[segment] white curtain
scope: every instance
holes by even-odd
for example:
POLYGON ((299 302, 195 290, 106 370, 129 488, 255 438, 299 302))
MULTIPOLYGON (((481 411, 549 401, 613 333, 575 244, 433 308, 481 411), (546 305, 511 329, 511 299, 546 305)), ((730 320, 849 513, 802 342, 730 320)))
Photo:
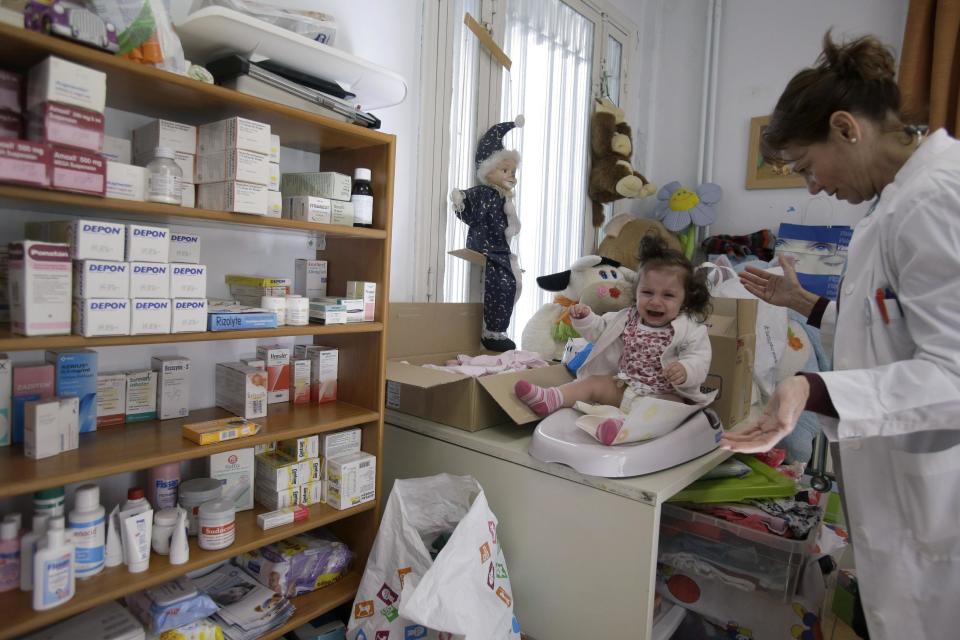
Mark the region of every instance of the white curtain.
POLYGON ((521 155, 516 201, 522 229, 513 246, 524 270, 522 295, 516 306, 510 332, 516 341, 529 319, 554 294, 538 289, 535 277, 564 270, 581 254, 587 208, 586 188, 589 151, 589 124, 594 23, 560 0, 507 0, 505 49, 513 64, 512 70, 504 75, 501 121, 513 120, 517 114, 525 114, 525 127, 508 134, 508 148, 515 144, 521 155))
MULTIPOLYGON (((458 20, 458 37, 454 43, 454 54, 450 127, 450 158, 447 184, 452 188, 465 189, 475 184, 474 156, 478 134, 476 124, 476 116, 478 101, 478 71, 479 41, 463 24, 462 20, 458 20)), ((466 302, 469 298, 469 283, 470 267, 468 262, 445 253, 443 281, 443 302, 466 302)), ((456 219, 447 203, 446 244, 447 251, 465 248, 468 227, 456 219)), ((474 16, 480 15, 480 0, 455 0, 454 16, 462 16, 465 11, 474 16)))

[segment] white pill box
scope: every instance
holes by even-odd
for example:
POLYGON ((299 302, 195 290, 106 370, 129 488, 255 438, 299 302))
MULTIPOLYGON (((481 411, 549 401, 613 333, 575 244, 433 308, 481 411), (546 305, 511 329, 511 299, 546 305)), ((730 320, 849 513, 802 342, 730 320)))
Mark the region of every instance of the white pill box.
POLYGON ((193 126, 166 120, 159 119, 151 122, 133 131, 133 153, 136 158, 152 158, 156 147, 166 147, 178 152, 192 156, 197 154, 197 129, 193 126))
POLYGON ((280 161, 280 151, 281 145, 279 136, 275 134, 271 134, 270 139, 271 140, 269 156, 269 162, 278 164, 280 161))
POLYGON ((79 219, 71 222, 51 223, 50 227, 51 239, 59 239, 63 237, 62 231, 66 231, 66 241, 71 247, 71 258, 76 259, 90 259, 110 261, 124 261, 125 245, 125 225, 116 223, 94 220, 79 219))
POLYGON ((78 260, 73 262, 73 294, 75 298, 130 298, 130 263, 93 260, 78 260))
POLYGON ((129 263, 130 275, 130 298, 170 298, 170 265, 165 263, 133 261, 129 263))
POLYGON ((157 411, 160 420, 186 417, 189 412, 190 386, 190 372, 191 364, 189 358, 178 356, 159 356, 152 358, 151 367, 157 374, 158 393, 157 398, 157 411))
POLYGON ((39 104, 46 102, 56 102, 104 113, 106 92, 106 73, 53 56, 52 55, 30 69, 28 76, 26 106, 28 110, 39 104))
POLYGON ((11 324, 14 332, 24 336, 69 334, 71 326, 71 282, 72 270, 68 245, 59 243, 49 243, 26 240, 9 245, 8 277, 11 324))
POLYGON ((157 381, 157 372, 152 370, 138 370, 126 372, 125 422, 130 423, 156 419, 157 381))
POLYGON ((291 361, 290 372, 291 377, 290 384, 290 399, 293 404, 308 404, 310 401, 310 388, 311 384, 310 377, 311 364, 310 360, 304 359, 299 359, 291 361))
POLYGON ((171 333, 203 332, 207 330, 207 302, 205 298, 181 298, 171 300, 171 333))
POLYGON ((106 174, 106 197, 135 201, 144 201, 147 175, 146 168, 108 160, 106 174))
POLYGON ((42 401, 29 401, 24 404, 24 454, 31 459, 40 459, 57 455, 62 452, 61 408, 59 399, 42 401))
POLYGON ((301 485, 304 481, 301 475, 301 467, 299 463, 288 456, 278 451, 263 452, 256 456, 256 483, 258 488, 263 488, 273 492, 282 491, 301 485))
POLYGON ((310 196, 293 196, 283 199, 283 217, 301 221, 324 224, 329 224, 332 220, 332 207, 331 200, 327 198, 310 196))
POLYGON ((267 214, 268 191, 265 185, 234 181, 200 184, 197 188, 197 203, 200 208, 220 211, 263 215, 267 214))
POLYGON ((348 320, 346 306, 341 304, 318 301, 311 301, 310 305, 309 318, 328 325, 339 324, 346 324, 348 320))
POLYGON ((267 186, 270 191, 279 191, 280 187, 280 168, 279 164, 270 161, 268 168, 268 179, 267 186))
POLYGON ((320 458, 320 439, 318 435, 313 435, 304 437, 281 440, 277 442, 277 450, 298 462, 310 459, 320 458))
POLYGON ((238 362, 218 363, 216 369, 215 389, 216 405, 246 419, 258 418, 266 416, 267 404, 267 377, 264 371, 250 367, 238 362))
POLYGON ((282 216, 283 199, 281 193, 277 191, 273 191, 267 190, 267 210, 266 217, 281 218, 282 216))
POLYGON ((181 182, 181 207, 194 208, 196 207, 196 185, 191 183, 181 182))
POLYGON ((327 262, 323 260, 303 259, 295 259, 294 294, 313 299, 327 296, 327 262))
POLYGON ((363 302, 363 321, 373 321, 375 317, 376 299, 376 292, 377 286, 375 282, 353 281, 348 281, 346 287, 346 298, 361 299, 363 302))
POLYGON ((131 320, 130 335, 169 334, 171 329, 171 301, 167 298, 148 298, 144 299, 131 299, 131 320))
POLYGON ((169 263, 170 232, 168 228, 131 224, 126 228, 126 260, 130 262, 139 261, 146 262, 169 263))
POLYGON ((170 261, 173 263, 181 263, 198 264, 200 261, 200 255, 201 241, 199 235, 183 233, 171 232, 170 237, 170 261))
POLYGON ((170 298, 206 298, 207 270, 205 265, 197 264, 170 263, 170 298))
POLYGON ((249 447, 210 455, 208 459, 208 477, 219 480, 223 486, 223 495, 235 495, 234 507, 237 512, 254 508, 255 473, 254 456, 254 447, 249 447))
POLYGON ((360 452, 332 458, 326 461, 325 491, 327 504, 337 509, 347 509, 374 500, 376 483, 376 457, 366 452, 360 452))
POLYGON ((274 491, 264 485, 259 483, 259 474, 255 488, 256 502, 268 509, 274 510, 287 508, 298 505, 300 497, 301 487, 291 487, 287 489, 274 491))
POLYGON ((301 486, 298 505, 309 505, 318 504, 324 501, 323 488, 323 481, 309 482, 301 486))
POLYGON ((127 377, 125 373, 112 373, 97 375, 97 430, 109 426, 122 425, 125 420, 127 377))
POLYGON ((224 120, 200 126, 198 133, 198 148, 201 155, 232 149, 240 149, 251 151, 269 156, 271 152, 271 134, 270 125, 239 117, 233 117, 224 120))
POLYGON ((76 298, 74 302, 73 317, 73 333, 86 337, 130 335, 131 327, 131 304, 129 298, 106 298, 88 299, 76 298))
MULTIPOLYGON (((108 160, 117 163, 121 163, 126 165, 130 165, 132 160, 132 146, 131 141, 127 139, 104 135, 101 155, 108 160)), ((108 177, 109 175, 109 164, 108 166, 108 177)))
POLYGON ((361 451, 362 431, 360 428, 353 428, 333 433, 323 434, 321 438, 321 455, 324 460, 350 454, 361 451))
POLYGON ((201 184, 230 181, 238 181, 247 182, 269 186, 271 179, 271 165, 268 161, 268 155, 240 149, 230 149, 223 151, 202 155, 197 158, 196 183, 201 184))
POLYGON ((354 207, 352 202, 347 202, 331 200, 331 223, 346 226, 353 226, 354 222, 354 207))
POLYGON ((305 347, 300 352, 295 351, 295 357, 309 359, 311 363, 311 402, 327 402, 336 400, 337 396, 338 361, 338 350, 335 348, 317 345, 297 345, 305 347))

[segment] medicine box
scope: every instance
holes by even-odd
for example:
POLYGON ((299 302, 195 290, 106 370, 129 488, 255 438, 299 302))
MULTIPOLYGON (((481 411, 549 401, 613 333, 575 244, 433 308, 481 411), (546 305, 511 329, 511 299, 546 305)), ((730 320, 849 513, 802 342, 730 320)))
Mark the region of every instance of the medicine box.
POLYGON ((139 299, 131 299, 131 320, 130 335, 169 334, 171 329, 171 301, 167 298, 143 298, 139 299))
POLYGON ((205 298, 180 298, 171 300, 171 333, 203 332, 207 330, 207 302, 205 298))
POLYGON ((281 145, 279 135, 271 134, 270 138, 271 142, 270 143, 269 162, 278 164, 280 161, 280 151, 281 145))
MULTIPOLYGON (((181 170, 181 182, 194 184, 196 178, 196 159, 194 155, 190 153, 178 150, 174 150, 174 162, 178 165, 181 170)), ((134 156, 134 164, 145 167, 151 163, 155 158, 155 150, 151 148, 148 152, 134 156)))
POLYGON ((168 228, 131 224, 126 228, 126 260, 131 262, 135 261, 163 263, 169 263, 170 232, 168 228))
POLYGON ((277 443, 273 442, 258 444, 254 446, 255 455, 258 455, 262 453, 274 451, 276 450, 276 444, 277 443))
POLYGON ((270 125, 239 117, 233 117, 199 127, 198 136, 198 148, 201 155, 232 149, 240 149, 251 151, 269 156, 271 149, 271 134, 270 125))
POLYGON ((348 226, 353 226, 355 220, 353 203, 335 200, 331 200, 331 223, 334 224, 348 226))
POLYGON ((184 263, 170 263, 170 298, 206 298, 207 270, 205 265, 184 263))
POLYGON ((208 459, 208 477, 218 480, 223 484, 222 496, 234 496, 234 505, 236 510, 240 511, 252 509, 254 505, 255 478, 254 449, 250 447, 210 455, 208 459))
MULTIPOLYGON (((314 302, 319 310, 324 305, 335 305, 342 306, 346 317, 346 322, 362 322, 364 319, 364 310, 365 304, 363 299, 358 299, 347 297, 328 297, 319 299, 314 302)), ((331 324, 328 320, 327 324, 331 324)))
POLYGON ((133 157, 131 140, 105 135, 103 138, 103 147, 100 154, 109 161, 130 165, 133 157))
POLYGON ((350 201, 352 183, 350 176, 334 172, 310 172, 306 173, 283 173, 281 180, 281 191, 285 197, 300 196, 312 196, 344 201, 350 201))
POLYGON ((273 492, 285 490, 296 487, 302 484, 301 469, 300 464, 288 456, 278 451, 270 451, 256 455, 256 485, 273 492))
POLYGON ((148 157, 152 159, 156 147, 166 147, 178 152, 195 156, 197 152, 197 129, 193 126, 162 119, 153 121, 133 131, 133 142, 134 156, 140 158, 148 157))
MULTIPOLYGON (((0 139, 4 139, 19 140, 23 138, 22 123, 20 115, 0 110, 0 139)), ((14 167, 9 165, 8 170, 14 167)))
POLYGON ((267 189, 265 185, 232 181, 213 183, 201 184, 197 186, 197 203, 199 208, 220 211, 252 214, 253 215, 267 215, 267 189))
POLYGON ((313 458, 318 458, 320 455, 319 435, 313 435, 298 438, 286 439, 277 442, 277 450, 298 462, 313 458))
POLYGON ((139 370, 126 372, 125 423, 131 423, 156 419, 157 379, 157 372, 152 370, 139 370))
POLYGON ((104 196, 106 191, 106 160, 96 152, 77 149, 52 146, 50 158, 50 185, 54 190, 69 191, 91 195, 104 196))
POLYGON ((257 346, 257 358, 264 361, 268 380, 268 404, 289 402, 291 349, 277 345, 257 346))
POLYGON ((47 400, 54 397, 54 366, 45 363, 41 364, 25 365, 14 366, 12 377, 12 444, 24 442, 24 404, 30 401, 47 400))
POLYGON ((60 431, 61 451, 67 451, 79 448, 80 422, 80 399, 75 396, 67 397, 59 398, 60 408, 60 431))
POLYGON ((43 102, 57 102, 103 113, 105 107, 106 85, 106 74, 102 72, 54 56, 50 56, 30 69, 28 76, 26 106, 29 111, 43 102))
POLYGON ((189 412, 190 390, 190 375, 191 363, 189 358, 178 356, 157 356, 152 358, 151 367, 157 374, 157 413, 160 420, 186 417, 189 412))
POLYGON ((104 118, 102 113, 69 105, 52 102, 47 102, 35 106, 30 110, 27 120, 27 137, 31 140, 57 145, 63 147, 71 147, 101 153, 104 136, 104 118))
POLYGON ((281 192, 267 190, 267 212, 265 215, 272 218, 282 218, 282 205, 283 201, 281 192))
POLYGON ((267 398, 267 374, 263 371, 242 364, 238 362, 217 364, 216 371, 215 389, 216 405, 246 419, 262 417, 266 416, 267 398))
POLYGON ((40 459, 57 455, 62 452, 61 409, 59 400, 54 399, 43 401, 30 401, 25 403, 23 408, 25 417, 24 454, 31 459, 40 459))
POLYGON ((328 325, 337 324, 344 324, 348 321, 346 305, 316 301, 310 302, 310 319, 315 320, 328 325))
MULTIPOLYGON (((12 114, 19 114, 21 111, 21 102, 23 90, 23 77, 18 73, 5 70, 0 70, 0 111, 10 112, 12 114)), ((277 137, 276 141, 277 147, 276 152, 279 153, 279 138, 277 137)), ((280 160, 273 160, 272 161, 277 162, 280 160)))
POLYGON ((337 509, 346 509, 374 500, 376 488, 376 458, 369 453, 359 452, 329 459, 326 463, 325 491, 327 504, 337 509))
POLYGON ((301 477, 305 483, 320 481, 323 479, 324 475, 322 471, 322 460, 318 457, 300 461, 301 477))
POLYGON ((307 483, 301 486, 298 504, 305 505, 321 504, 324 500, 323 487, 324 484, 322 480, 307 483))
POLYGON ((97 379, 97 425, 98 429, 110 426, 122 425, 125 421, 126 407, 126 395, 127 377, 125 373, 112 373, 108 374, 98 374, 97 379))
POLYGON ((0 354, 0 447, 11 445, 12 425, 12 413, 11 409, 12 399, 12 363, 6 354, 0 354))
POLYGON ((310 402, 311 374, 310 376, 311 364, 310 360, 304 359, 292 360, 290 370, 291 374, 290 391, 290 399, 293 404, 306 404, 310 402))
POLYGON ((186 233, 171 232, 170 239, 170 252, 169 256, 171 263, 181 263, 198 264, 200 261, 201 240, 199 235, 186 233))
POLYGON ((192 183, 182 182, 181 185, 181 207, 194 208, 196 207, 196 185, 192 183))
POLYGON ((335 401, 337 397, 338 352, 336 348, 318 346, 310 350, 311 368, 311 402, 328 402, 335 401))
POLYGON ((13 332, 28 336, 69 334, 71 326, 71 283, 72 269, 68 244, 25 241, 9 244, 8 278, 9 284, 10 317, 13 332))
POLYGON ((71 248, 71 258, 76 259, 90 259, 116 262, 125 260, 125 235, 126 225, 117 223, 94 220, 79 219, 74 221, 52 222, 47 225, 47 239, 52 241, 69 243, 71 248))
POLYGON ((75 298, 73 313, 73 332, 84 337, 90 337, 130 335, 131 321, 130 298, 75 298))
POLYGON ((295 506, 299 503, 301 487, 292 487, 280 490, 271 490, 267 486, 257 483, 255 490, 255 497, 257 502, 262 506, 270 510, 275 510, 295 506))
POLYGON ((146 169, 138 166, 108 160, 106 175, 106 197, 135 201, 144 201, 147 177, 146 169))
POLYGON ((361 299, 363 302, 363 321, 373 321, 375 317, 376 303, 376 291, 377 287, 376 282, 348 281, 346 287, 346 298, 361 299))
POLYGON ((240 361, 244 364, 251 367, 266 371, 266 364, 264 360, 257 358, 241 358, 240 361))
POLYGON ((51 148, 45 144, 15 139, 0 139, 0 181, 4 182, 45 188, 50 186, 50 174, 51 148))
POLYGON ((196 165, 196 184, 202 184, 215 182, 236 181, 246 182, 270 186, 270 165, 267 155, 241 149, 229 149, 223 151, 202 155, 197 158, 196 165))
POLYGON ((269 191, 279 192, 280 186, 280 177, 281 173, 279 164, 270 161, 268 168, 268 177, 267 186, 269 191))
POLYGON ((46 361, 54 366, 55 384, 55 394, 59 397, 76 396, 79 400, 80 433, 96 431, 96 422, 97 352, 90 350, 52 350, 46 352, 46 361))
POLYGON ((293 293, 310 299, 326 296, 327 286, 327 264, 326 260, 295 259, 294 285, 293 293))
POLYGON ((321 455, 323 460, 355 453, 361 451, 362 431, 360 428, 354 428, 332 433, 321 435, 321 455))
POLYGON ((328 198, 309 196, 292 196, 283 198, 283 217, 295 220, 329 225, 332 221, 332 201, 328 198))
POLYGON ((171 281, 170 272, 170 265, 165 263, 133 261, 129 263, 130 271, 130 290, 129 297, 134 298, 169 298, 171 281))

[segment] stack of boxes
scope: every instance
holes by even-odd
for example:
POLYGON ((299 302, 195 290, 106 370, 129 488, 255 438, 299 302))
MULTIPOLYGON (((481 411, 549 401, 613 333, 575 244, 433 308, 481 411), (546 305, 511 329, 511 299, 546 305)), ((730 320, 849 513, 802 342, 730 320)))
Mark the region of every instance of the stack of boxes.
POLYGON ((268 215, 270 198, 268 194, 273 166, 271 159, 272 138, 269 125, 238 117, 234 117, 199 127, 196 177, 198 185, 197 201, 200 208, 264 216, 268 215))
MULTIPOLYGON (((182 172, 182 206, 195 207, 196 179, 197 127, 167 120, 157 119, 133 131, 133 162, 140 167, 145 167, 154 160, 154 152, 157 147, 171 148, 175 154, 174 160, 182 172)), ((147 184, 145 169, 140 169, 143 176, 143 185, 147 184)))
POLYGON ((278 135, 271 134, 270 138, 271 140, 269 158, 269 179, 267 196, 268 200, 267 217, 280 218, 282 215, 282 197, 280 191, 280 182, 281 178, 280 167, 280 140, 278 135))
POLYGON ((255 494, 257 502, 269 509, 273 510, 301 504, 306 505, 316 504, 323 500, 323 487, 321 467, 319 435, 278 441, 276 451, 260 453, 256 456, 255 471, 256 483, 255 494))
POLYGON ((354 221, 353 205, 350 201, 351 197, 352 182, 350 176, 334 172, 311 172, 307 173, 283 174, 281 181, 281 191, 283 199, 283 217, 308 222, 352 226, 354 221))
POLYGON ((229 274, 225 276, 225 281, 229 288, 231 298, 240 304, 252 307, 261 307, 262 297, 285 297, 290 295, 294 282, 292 278, 251 275, 229 274))
POLYGON ((306 360, 310 362, 309 368, 310 374, 310 402, 321 403, 335 401, 337 397, 338 365, 338 352, 336 348, 317 345, 294 345, 294 361, 306 360))
POLYGON ((0 69, 0 139, 6 139, 19 140, 22 135, 21 105, 22 95, 22 78, 19 74, 0 69))

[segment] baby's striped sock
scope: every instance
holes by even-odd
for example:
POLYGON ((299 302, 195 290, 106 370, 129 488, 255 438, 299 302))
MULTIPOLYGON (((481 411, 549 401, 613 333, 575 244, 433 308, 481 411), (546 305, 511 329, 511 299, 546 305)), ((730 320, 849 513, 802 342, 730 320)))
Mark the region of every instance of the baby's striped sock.
POLYGON ((563 397, 562 393, 558 387, 543 388, 524 380, 519 380, 515 385, 515 393, 520 400, 534 411, 538 416, 546 416, 554 412, 563 406, 563 397))

